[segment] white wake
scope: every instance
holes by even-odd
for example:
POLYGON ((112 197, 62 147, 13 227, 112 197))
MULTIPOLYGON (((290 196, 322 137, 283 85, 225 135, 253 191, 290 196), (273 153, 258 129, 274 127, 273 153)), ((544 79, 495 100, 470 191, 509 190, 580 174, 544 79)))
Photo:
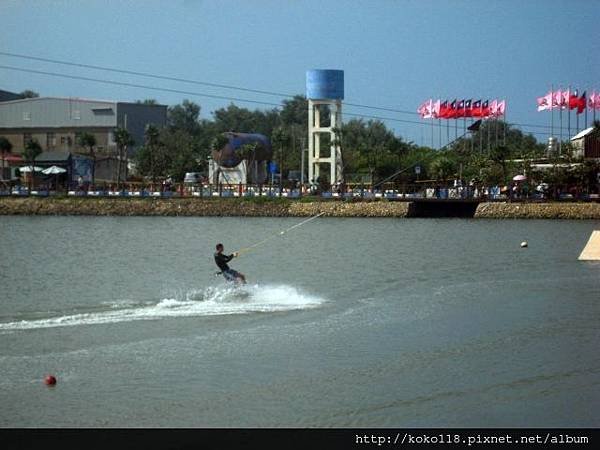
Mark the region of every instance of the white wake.
POLYGON ((266 313, 316 308, 326 300, 304 293, 294 287, 285 285, 275 286, 248 285, 239 287, 210 287, 203 290, 193 290, 188 292, 181 298, 165 298, 156 303, 147 303, 134 306, 125 302, 116 302, 109 304, 110 310, 65 315, 33 320, 28 320, 0 323, 0 330, 22 330, 82 325, 105 324, 143 320, 154 320, 165 318, 258 313, 266 313))

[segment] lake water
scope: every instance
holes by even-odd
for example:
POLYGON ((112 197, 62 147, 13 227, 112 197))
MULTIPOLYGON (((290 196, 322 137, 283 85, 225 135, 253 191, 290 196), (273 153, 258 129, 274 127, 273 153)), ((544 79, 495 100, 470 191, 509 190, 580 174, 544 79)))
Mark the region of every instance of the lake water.
POLYGON ((54 427, 83 426, 253 427, 258 426, 328 427, 332 426, 445 427, 598 427, 600 418, 600 264, 576 261, 592 230, 600 228, 600 222, 436 219, 317 219, 280 236, 277 232, 300 222, 300 218, 0 217, 0 426, 54 427), (270 237, 276 237, 233 261, 232 267, 246 274, 250 284, 242 289, 229 288, 216 273, 212 255, 215 243, 221 241, 230 252, 270 237), (55 373, 59 383, 51 389, 43 384, 43 377, 55 373), (519 248, 522 240, 529 241, 529 248, 519 248))

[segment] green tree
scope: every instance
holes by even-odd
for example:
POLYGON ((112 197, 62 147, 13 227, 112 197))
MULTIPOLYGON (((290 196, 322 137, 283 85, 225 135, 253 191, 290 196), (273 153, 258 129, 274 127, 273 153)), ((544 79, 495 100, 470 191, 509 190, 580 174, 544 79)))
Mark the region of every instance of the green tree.
POLYGON ((151 99, 137 100, 135 102, 136 104, 151 105, 157 105, 159 104, 157 100, 155 99, 149 98, 151 99))
POLYGON ((36 92, 31 90, 25 90, 18 94, 22 99, 33 98, 37 98, 39 97, 39 93, 36 92))
POLYGON ((159 177, 167 177, 171 163, 171 159, 161 140, 160 130, 154 125, 148 125, 145 130, 145 140, 144 145, 137 149, 134 159, 136 163, 136 168, 139 174, 150 177, 154 184, 159 177))
POLYGON ((297 95, 290 99, 283 100, 283 106, 279 114, 282 122, 285 125, 293 125, 295 124, 303 126, 306 131, 308 128, 308 100, 303 96, 297 95))
POLYGON ((250 165, 250 162, 255 160, 256 155, 256 151, 259 145, 255 142, 251 143, 250 143, 242 145, 238 153, 240 157, 241 158, 248 161, 250 165))
POLYGON ((97 156, 95 151, 95 147, 97 143, 96 137, 92 134, 87 132, 83 132, 79 137, 79 145, 87 149, 91 157, 93 162, 92 169, 92 184, 95 185, 95 168, 97 156))
POLYGON ((501 167, 502 173, 502 182, 505 183, 507 182, 507 160, 510 154, 510 151, 508 147, 502 145, 496 147, 490 152, 489 157, 490 161, 497 164, 501 167))
POLYGON ((135 145, 135 142, 128 131, 123 128, 117 128, 114 133, 117 150, 117 184, 120 190, 121 184, 121 177, 123 170, 123 162, 125 165, 125 175, 127 168, 128 151, 131 146, 135 145))
POLYGON ((148 123, 145 130, 145 143, 144 148, 148 149, 149 155, 150 169, 150 173, 153 183, 155 183, 158 176, 163 175, 168 168, 169 163, 168 159, 161 157, 161 145, 159 141, 160 132, 157 126, 148 123))
POLYGON ((211 144, 210 146, 212 151, 217 151, 221 149, 226 145, 228 144, 229 140, 226 136, 222 134, 218 134, 212 139, 211 144))
POLYGON ((200 126, 199 119, 201 108, 199 105, 186 99, 182 103, 181 105, 177 105, 168 108, 167 119, 168 127, 173 130, 183 130, 192 135, 197 135, 200 131, 200 126))
POLYGON ((0 150, 2 158, 2 171, 0 174, 0 179, 4 178, 5 167, 6 161, 5 163, 6 154, 11 152, 13 147, 11 142, 5 137, 4 136, 0 136, 0 150))
POLYGON ((288 148, 291 141, 291 137, 288 131, 282 125, 273 130, 272 138, 271 139, 273 144, 279 151, 278 160, 279 158, 279 167, 281 176, 280 181, 280 192, 283 186, 284 161, 284 148, 288 148))
POLYGON ((28 162, 31 169, 30 176, 30 190, 33 190, 34 186, 34 182, 35 172, 34 167, 35 160, 42 152, 42 148, 40 144, 35 140, 31 140, 26 143, 25 148, 23 152, 23 156, 26 162, 28 162))
POLYGON ((207 159, 209 150, 207 146, 200 146, 197 138, 184 131, 180 130, 173 131, 166 129, 162 129, 160 138, 164 152, 169 156, 169 174, 175 179, 179 181, 183 180, 186 172, 196 172, 203 167, 206 167, 207 159))
POLYGON ((407 154, 413 146, 404 142, 393 134, 380 120, 374 120, 352 119, 342 127, 342 141, 344 164, 347 169, 362 173, 368 173, 373 183, 375 179, 387 177, 398 171, 403 164, 402 158, 407 154))
POLYGON ((456 166, 454 161, 447 156, 442 155, 437 157, 430 163, 428 171, 429 175, 439 181, 445 181, 455 176, 456 172, 456 166))

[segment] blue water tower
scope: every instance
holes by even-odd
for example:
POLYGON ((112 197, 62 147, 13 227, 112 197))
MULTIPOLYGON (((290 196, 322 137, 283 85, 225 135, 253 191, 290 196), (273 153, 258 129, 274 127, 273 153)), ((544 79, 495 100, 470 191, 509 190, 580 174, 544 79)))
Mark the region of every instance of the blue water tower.
POLYGON ((333 70, 313 69, 306 72, 306 95, 308 99, 317 100, 317 99, 340 100, 344 99, 344 70, 333 70))
POLYGON ((344 97, 344 70, 313 69, 306 72, 306 93, 309 108, 308 127, 309 138, 308 171, 309 182, 313 185, 319 184, 321 165, 329 165, 330 174, 329 181, 332 185, 343 183, 343 171, 339 132, 342 126, 342 101, 344 97), (329 150, 321 149, 321 139, 324 135, 328 137, 327 144, 329 150))

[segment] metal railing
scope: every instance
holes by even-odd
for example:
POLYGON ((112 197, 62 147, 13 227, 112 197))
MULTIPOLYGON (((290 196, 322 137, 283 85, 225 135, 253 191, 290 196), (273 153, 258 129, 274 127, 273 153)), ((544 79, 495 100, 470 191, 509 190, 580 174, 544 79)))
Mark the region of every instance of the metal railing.
POLYGON ((284 187, 269 185, 221 184, 186 184, 182 183, 168 184, 152 184, 137 182, 130 182, 119 187, 110 184, 98 186, 72 186, 66 190, 50 190, 46 184, 30 191, 27 186, 0 186, 0 196, 35 196, 40 197, 63 196, 120 198, 279 198, 298 199, 304 197, 313 197, 328 200, 375 200, 380 199, 407 201, 420 199, 449 201, 454 200, 499 201, 535 201, 566 200, 599 201, 599 193, 579 192, 567 187, 561 190, 543 191, 529 191, 504 189, 499 186, 480 186, 476 185, 458 186, 449 186, 430 184, 409 184, 385 183, 374 189, 367 185, 351 184, 332 186, 327 190, 297 186, 284 187))

